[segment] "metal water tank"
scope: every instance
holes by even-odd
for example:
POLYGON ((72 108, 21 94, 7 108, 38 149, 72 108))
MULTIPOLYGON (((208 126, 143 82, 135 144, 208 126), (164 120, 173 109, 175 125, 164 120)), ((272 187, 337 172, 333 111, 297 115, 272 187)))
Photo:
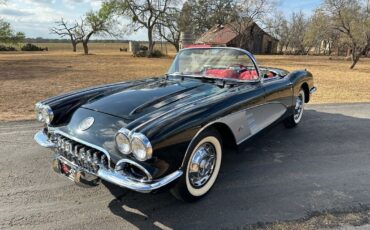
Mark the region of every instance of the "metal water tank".
POLYGON ((134 54, 138 53, 140 49, 140 45, 139 42, 135 41, 130 41, 129 44, 129 52, 133 53, 134 54))

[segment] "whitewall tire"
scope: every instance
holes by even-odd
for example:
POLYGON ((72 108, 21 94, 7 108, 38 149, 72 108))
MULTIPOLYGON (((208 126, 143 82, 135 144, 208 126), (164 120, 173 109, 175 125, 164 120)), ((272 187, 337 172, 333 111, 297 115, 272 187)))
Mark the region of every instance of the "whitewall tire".
POLYGON ((184 173, 171 192, 176 198, 186 201, 194 201, 206 195, 212 188, 218 176, 220 169, 222 158, 222 144, 220 136, 216 130, 210 129, 204 131, 192 141, 188 154, 184 168, 184 173))
POLYGON ((303 116, 305 104, 306 97, 305 92, 302 87, 299 92, 297 97, 295 98, 294 111, 292 115, 287 118, 284 122, 285 126, 288 128, 292 128, 298 125, 300 122, 303 116))

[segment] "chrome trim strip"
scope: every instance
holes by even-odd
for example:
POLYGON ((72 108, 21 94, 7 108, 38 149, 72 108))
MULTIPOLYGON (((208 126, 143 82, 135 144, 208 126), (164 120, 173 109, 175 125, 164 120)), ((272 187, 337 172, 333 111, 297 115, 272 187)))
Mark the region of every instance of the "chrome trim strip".
POLYGON ((149 183, 138 182, 130 180, 130 179, 123 175, 117 173, 111 170, 103 169, 99 169, 97 175, 98 177, 109 182, 117 185, 121 187, 127 188, 138 192, 147 193, 152 192, 150 191, 155 190, 168 184, 179 178, 183 173, 183 171, 179 170, 176 171, 170 174, 155 182, 149 183))
POLYGON ((108 165, 110 169, 111 167, 111 158, 109 153, 104 149, 103 148, 85 141, 82 140, 78 138, 72 136, 66 133, 56 129, 52 131, 50 131, 54 133, 54 134, 58 134, 68 138, 72 140, 80 143, 87 146, 95 149, 102 152, 107 156, 108 160, 108 165))
POLYGON ((49 140, 46 134, 41 130, 37 132, 34 136, 34 140, 41 146, 47 148, 55 148, 55 144, 53 142, 49 141, 49 140))
POLYGON ((310 90, 310 94, 312 94, 316 92, 317 90, 317 88, 316 87, 312 87, 310 90))

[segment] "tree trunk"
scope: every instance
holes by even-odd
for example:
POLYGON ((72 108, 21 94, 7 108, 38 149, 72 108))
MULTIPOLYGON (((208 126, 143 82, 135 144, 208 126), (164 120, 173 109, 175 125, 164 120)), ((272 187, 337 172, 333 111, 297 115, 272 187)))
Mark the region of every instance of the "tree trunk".
POLYGON ((360 58, 361 54, 359 54, 355 56, 352 62, 352 64, 350 68, 350 69, 354 69, 354 68, 358 62, 360 58))
POLYGON ((76 42, 72 42, 73 52, 76 52, 77 50, 77 43, 76 42))
POLYGON ((152 28, 148 28, 148 44, 149 42, 148 47, 148 54, 146 55, 150 56, 152 55, 154 47, 153 39, 152 34, 153 36, 152 31, 153 29, 152 28))
POLYGON ((353 58, 352 64, 350 68, 350 69, 354 69, 354 68, 360 59, 363 54, 368 50, 368 46, 365 46, 361 52, 357 52, 358 49, 354 48, 352 52, 352 60, 353 58), (356 51, 356 52, 353 51, 357 50, 356 51))
POLYGON ((357 50, 356 47, 353 47, 352 49, 351 58, 352 62, 355 62, 357 50))
POLYGON ((175 43, 177 42, 173 43, 174 46, 176 50, 176 52, 179 52, 180 48, 179 46, 179 42, 175 43))
POLYGON ((84 41, 83 43, 84 53, 86 55, 90 54, 89 53, 88 45, 88 41, 84 41))
POLYGON ((285 54, 287 54, 289 46, 288 42, 285 46, 285 52, 284 50, 285 54))
POLYGON ((283 52, 284 45, 282 44, 279 45, 279 49, 278 53, 280 54, 284 53, 283 52))

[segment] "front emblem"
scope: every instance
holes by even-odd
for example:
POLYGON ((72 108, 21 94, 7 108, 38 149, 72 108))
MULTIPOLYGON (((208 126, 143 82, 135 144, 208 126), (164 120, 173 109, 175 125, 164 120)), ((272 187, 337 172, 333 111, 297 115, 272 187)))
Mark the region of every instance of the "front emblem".
POLYGON ((94 118, 92 117, 88 117, 86 118, 80 122, 79 127, 80 130, 83 131, 87 130, 88 129, 92 126, 94 122, 94 118))

